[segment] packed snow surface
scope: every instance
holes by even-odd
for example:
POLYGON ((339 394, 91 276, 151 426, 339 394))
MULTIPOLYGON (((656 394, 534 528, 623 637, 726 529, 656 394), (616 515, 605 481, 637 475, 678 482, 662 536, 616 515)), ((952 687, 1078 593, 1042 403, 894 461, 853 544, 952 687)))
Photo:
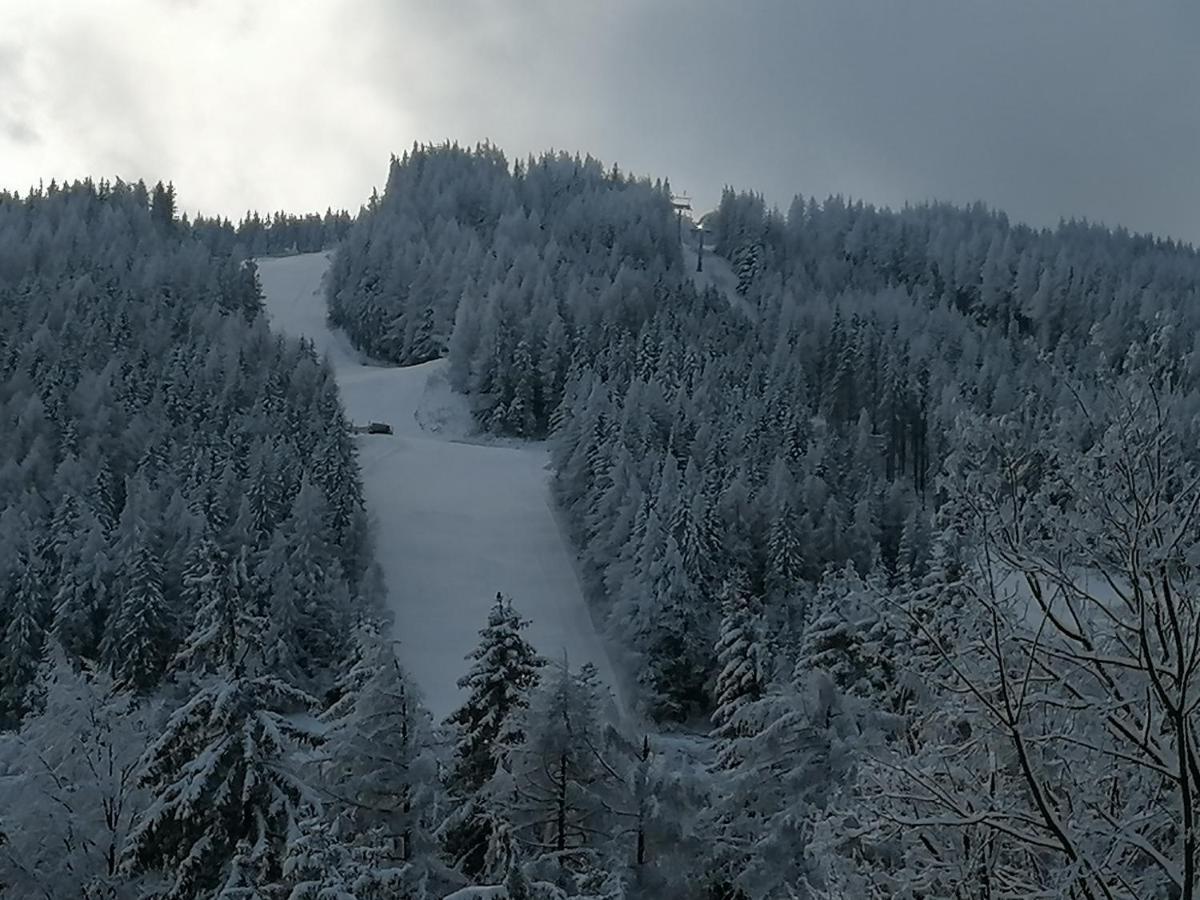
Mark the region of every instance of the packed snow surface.
POLYGON ((475 645, 497 590, 511 596, 518 611, 532 621, 527 636, 543 656, 568 659, 573 668, 591 661, 610 685, 616 685, 610 663, 580 589, 574 555, 559 528, 551 503, 547 452, 541 444, 502 445, 470 438, 471 422, 464 398, 448 390, 441 360, 410 367, 367 365, 343 333, 329 330, 322 284, 330 254, 321 253, 259 260, 259 273, 271 326, 285 334, 308 337, 333 366, 347 413, 352 423, 389 422, 395 434, 357 436, 368 511, 374 526, 377 557, 382 567, 402 658, 424 692, 430 709, 439 719, 455 709, 464 697, 456 683, 470 665, 465 658, 475 645))
POLYGON ((682 246, 682 259, 685 270, 690 273, 694 284, 701 291, 712 288, 724 296, 731 306, 751 319, 755 318, 755 310, 745 298, 737 293, 738 277, 727 260, 706 247, 703 252, 703 260, 701 271, 697 271, 700 251, 698 234, 689 230, 684 239, 682 246))

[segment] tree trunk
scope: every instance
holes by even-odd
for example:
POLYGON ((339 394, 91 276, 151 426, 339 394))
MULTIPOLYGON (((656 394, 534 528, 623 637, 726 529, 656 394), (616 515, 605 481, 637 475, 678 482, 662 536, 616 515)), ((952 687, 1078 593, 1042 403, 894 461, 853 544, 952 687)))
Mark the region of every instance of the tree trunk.
POLYGON ((566 752, 560 753, 558 796, 556 848, 560 854, 566 849, 566 824, 567 802, 567 761, 566 752))

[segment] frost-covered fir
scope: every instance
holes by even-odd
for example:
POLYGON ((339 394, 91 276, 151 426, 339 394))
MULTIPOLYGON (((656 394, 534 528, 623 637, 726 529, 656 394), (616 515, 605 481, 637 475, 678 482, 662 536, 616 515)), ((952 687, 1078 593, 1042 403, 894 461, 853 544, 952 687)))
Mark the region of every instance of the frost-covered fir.
POLYGON ((718 742, 720 764, 730 767, 736 763, 733 749, 736 739, 741 737, 738 713, 742 706, 760 699, 766 687, 770 674, 769 662, 766 657, 767 646, 759 603, 749 593, 745 572, 735 572, 722 587, 722 615, 720 636, 717 643, 717 661, 720 668, 716 681, 713 718, 713 736, 718 742))
POLYGON ((607 719, 612 706, 611 696, 597 681, 594 668, 586 664, 578 673, 569 671, 566 659, 549 666, 531 695, 527 707, 516 712, 513 723, 524 739, 509 746, 486 792, 493 807, 500 810, 531 872, 571 893, 604 870, 620 826, 614 813, 624 786, 617 768, 624 768, 621 748, 607 719))
POLYGON ((352 688, 322 716, 328 726, 320 756, 321 780, 344 809, 337 824, 350 837, 341 853, 385 862, 389 868, 387 880, 397 891, 402 886, 413 891, 430 881, 436 849, 434 831, 445 811, 438 779, 439 760, 435 754, 432 718, 421 702, 420 693, 401 666, 394 645, 372 633, 363 632, 360 658, 346 678, 352 688))
POLYGON ((0 642, 0 726, 11 727, 19 723, 22 717, 36 707, 38 687, 35 681, 46 640, 48 613, 45 591, 45 573, 36 553, 30 549, 11 558, 16 568, 9 576, 10 592, 5 626, 0 642))
POLYGON ((896 688, 898 682, 896 643, 902 620, 893 603, 878 586, 861 580, 851 563, 841 570, 828 570, 810 604, 809 619, 804 628, 799 645, 797 669, 803 672, 825 672, 841 691, 882 703, 896 688))
POLYGON ((459 680, 459 686, 468 691, 467 701, 446 720, 456 739, 447 780, 451 796, 462 804, 442 827, 443 840, 452 865, 474 878, 486 871, 489 844, 495 835, 495 809, 488 805, 481 789, 492 779, 506 753, 525 739, 521 714, 528 706, 531 692, 545 663, 521 633, 528 624, 515 610, 511 600, 498 593, 485 627, 480 630, 480 643, 468 658, 473 661, 469 672, 459 680))
POLYGON ((133 827, 121 857, 125 873, 158 871, 165 881, 162 897, 195 900, 223 884, 243 890, 264 890, 281 878, 286 839, 305 804, 316 799, 308 785, 297 775, 296 751, 317 744, 320 733, 308 716, 317 701, 264 668, 265 615, 251 592, 243 554, 234 560, 213 558, 212 583, 203 590, 209 603, 197 613, 196 626, 185 642, 178 661, 201 678, 195 693, 173 713, 143 755, 137 779, 153 796, 133 827), (211 665, 213 674, 201 674, 211 665))
POLYGON ((882 739, 865 718, 862 704, 840 693, 828 675, 798 671, 792 678, 774 683, 761 699, 741 706, 730 720, 739 737, 729 741, 724 753, 737 764, 716 774, 717 799, 710 812, 717 872, 753 900, 784 896, 787 889, 802 891, 821 886, 824 862, 814 843, 816 825, 825 817, 827 806, 852 776, 858 754, 867 752, 882 739))
POLYGON ((38 189, 26 197, 0 193, 0 407, 6 439, 0 450, 0 641, 7 645, 0 677, 0 715, 14 716, 30 708, 24 694, 40 661, 45 634, 54 634, 73 659, 106 665, 124 683, 145 694, 153 691, 198 608, 184 584, 185 565, 205 533, 229 554, 249 544, 253 572, 262 544, 287 516, 309 468, 325 494, 324 527, 337 538, 342 568, 332 587, 351 606, 363 573, 361 488, 351 446, 327 439, 346 430, 329 371, 309 350, 271 334, 262 315, 255 266, 215 237, 225 226, 197 230, 170 211, 167 188, 154 193, 141 183, 87 181, 38 189), (38 588, 17 590, 23 576, 38 588))
POLYGON ((343 817, 331 817, 310 810, 308 814, 298 819, 289 837, 282 868, 282 880, 288 900, 390 900, 397 897, 422 897, 424 886, 414 875, 411 864, 395 859, 385 847, 359 839, 353 825, 343 817))
POLYGON ((451 783, 466 791, 475 791, 491 777, 505 749, 524 740, 519 718, 514 714, 528 706, 530 689, 538 682, 539 670, 546 664, 521 633, 529 625, 516 611, 511 600, 498 593, 489 614, 487 624, 480 632, 480 642, 469 658, 473 661, 470 670, 459 681, 459 686, 468 692, 467 700, 446 720, 457 732, 451 783))

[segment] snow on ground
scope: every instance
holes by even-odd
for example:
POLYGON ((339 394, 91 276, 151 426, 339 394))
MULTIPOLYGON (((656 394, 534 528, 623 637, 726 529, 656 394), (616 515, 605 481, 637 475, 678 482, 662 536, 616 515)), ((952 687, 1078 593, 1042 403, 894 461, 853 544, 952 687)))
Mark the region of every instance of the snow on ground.
POLYGON ((510 895, 503 885, 495 886, 480 886, 464 888, 445 896, 442 900, 509 900, 510 895))
POLYGON ((329 331, 321 282, 330 262, 328 253, 259 260, 259 273, 271 326, 286 334, 308 337, 333 365, 347 414, 353 423, 390 422, 394 435, 357 435, 368 510, 374 527, 377 558, 382 566, 402 658, 423 691, 431 711, 440 719, 457 707, 464 696, 456 685, 498 590, 511 596, 520 614, 532 620, 528 635, 541 654, 559 659, 565 652, 573 668, 591 661, 615 690, 613 670, 582 593, 571 548, 560 531, 551 504, 547 453, 543 445, 474 442, 466 400, 448 390, 442 360, 401 368, 366 364, 343 333, 329 331))
POLYGON ((697 238, 693 232, 685 236, 682 246, 683 266, 691 275, 694 284, 701 290, 712 287, 725 296, 731 306, 753 320, 756 316, 755 311, 745 298, 735 291, 739 280, 727 260, 705 247, 702 271, 696 272, 699 252, 697 238))

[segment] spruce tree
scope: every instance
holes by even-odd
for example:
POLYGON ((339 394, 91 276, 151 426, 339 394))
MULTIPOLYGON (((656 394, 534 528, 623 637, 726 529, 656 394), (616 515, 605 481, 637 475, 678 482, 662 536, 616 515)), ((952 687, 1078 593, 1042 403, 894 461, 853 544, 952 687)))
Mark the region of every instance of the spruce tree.
POLYGON ((30 549, 17 557, 18 574, 13 579, 14 585, 4 630, 0 637, 0 727, 14 727, 36 704, 36 677, 41 661, 46 637, 47 603, 45 595, 45 573, 37 555, 30 549))
POLYGON ((560 887, 577 894, 581 880, 594 876, 618 828, 614 813, 622 784, 616 768, 617 750, 609 746, 605 709, 612 703, 593 666, 588 663, 576 673, 569 670, 566 658, 552 666, 531 694, 529 706, 516 715, 525 739, 510 748, 488 791, 523 847, 535 848, 528 861, 533 865, 544 859, 556 870, 560 887))
MULTIPOLYGON (((964 613, 969 601, 967 586, 968 567, 966 561, 965 539, 957 523, 943 520, 933 539, 927 574, 903 593, 901 627, 897 642, 907 657, 906 669, 927 680, 944 668, 946 651, 958 643, 961 629, 967 619, 964 613)), ((923 684, 913 684, 912 690, 922 692, 923 684)), ((938 516, 946 520, 950 516, 938 516)))
POLYGON ((293 593, 300 618, 294 627, 296 644, 304 655, 303 661, 307 674, 318 666, 327 665, 338 659, 345 650, 346 612, 344 573, 330 540, 325 520, 329 505, 319 486, 304 479, 294 501, 290 517, 282 529, 288 543, 288 563, 285 570, 285 582, 293 593))
POLYGON ((528 623, 517 614, 510 600, 498 592, 486 625, 480 632, 480 643, 468 657, 474 663, 457 684, 469 692, 465 703, 446 720, 457 734, 448 786, 452 794, 464 803, 442 828, 445 848, 453 863, 472 878, 484 873, 488 850, 494 830, 492 810, 487 809, 480 792, 495 774, 505 750, 520 743, 524 738, 518 714, 528 706, 529 693, 537 682, 544 662, 521 633, 528 623))
POLYGON ((706 685, 710 672, 712 637, 710 629, 711 612, 704 608, 701 591, 685 570, 681 554, 673 536, 668 535, 662 548, 652 557, 649 569, 649 605, 643 612, 644 620, 641 624, 647 653, 647 665, 642 675, 642 681, 652 693, 651 712, 657 720, 682 721, 708 704, 706 685))
POLYGON ((297 823, 289 839, 283 864, 282 895, 289 900, 383 900, 427 897, 420 882, 414 885, 410 866, 389 856, 386 850, 363 841, 355 834, 353 825, 343 816, 330 818, 311 808, 297 823))
POLYGON ((217 889, 260 890, 280 879, 286 839, 311 791, 293 772, 289 760, 298 747, 316 745, 316 731, 294 715, 313 709, 315 700, 263 668, 262 636, 267 624, 248 587, 244 555, 205 574, 216 582, 205 586, 206 605, 197 614, 196 624, 177 659, 177 665, 202 679, 198 691, 169 718, 160 736, 150 744, 143 757, 139 781, 154 795, 150 806, 132 829, 121 862, 127 873, 157 868, 167 879, 162 897, 171 900, 197 900, 217 889), (209 666, 216 672, 204 678, 209 666))
POLYGON ((337 797, 347 804, 344 819, 358 837, 356 844, 363 853, 391 860, 412 886, 427 877, 426 869, 432 857, 438 761, 435 757, 431 716, 421 702, 420 693, 400 664, 393 644, 372 636, 361 650, 361 657, 347 678, 353 686, 323 717, 329 724, 322 758, 325 777, 337 797))
POLYGON ((243 608, 252 598, 243 595, 250 586, 240 580, 245 568, 234 566, 212 537, 204 534, 189 552, 183 575, 183 596, 194 624, 187 640, 173 661, 175 669, 186 668, 193 672, 212 673, 230 668, 237 663, 236 655, 240 646, 237 629, 238 620, 253 607, 243 608))
POLYGON ((147 691, 158 684, 171 656, 175 642, 173 617, 164 597, 158 563, 148 546, 142 545, 137 548, 123 580, 126 586, 108 635, 106 655, 110 669, 120 685, 128 689, 141 692, 147 691))
POLYGON ((716 644, 718 671, 714 693, 713 734, 717 741, 719 763, 728 768, 736 764, 737 759, 733 748, 737 738, 745 736, 746 730, 739 714, 745 704, 755 702, 762 697, 768 678, 768 662, 765 658, 766 648, 759 603, 750 595, 745 574, 737 571, 723 585, 721 593, 722 614, 720 634, 716 644))
POLYGON ((809 620, 803 632, 797 667, 797 672, 822 672, 830 676, 838 689, 850 695, 871 700, 881 709, 895 702, 898 680, 896 648, 901 631, 894 612, 876 583, 859 577, 851 563, 841 569, 829 568, 813 598, 809 620))
POLYGON ((457 789, 469 793, 480 789, 493 774, 503 748, 524 740, 513 714, 527 706, 529 690, 537 683, 540 669, 545 663, 521 633, 529 623, 517 614, 510 599, 498 592, 487 623, 480 633, 480 643, 467 658, 474 661, 470 670, 457 683, 469 693, 466 702, 446 720, 456 729, 458 736, 454 752, 452 783, 457 789))
POLYGON ((769 590, 777 596, 783 597, 795 590, 802 578, 804 570, 804 549, 801 540, 801 519, 790 497, 777 498, 776 509, 769 526, 767 541, 766 583, 769 590))

